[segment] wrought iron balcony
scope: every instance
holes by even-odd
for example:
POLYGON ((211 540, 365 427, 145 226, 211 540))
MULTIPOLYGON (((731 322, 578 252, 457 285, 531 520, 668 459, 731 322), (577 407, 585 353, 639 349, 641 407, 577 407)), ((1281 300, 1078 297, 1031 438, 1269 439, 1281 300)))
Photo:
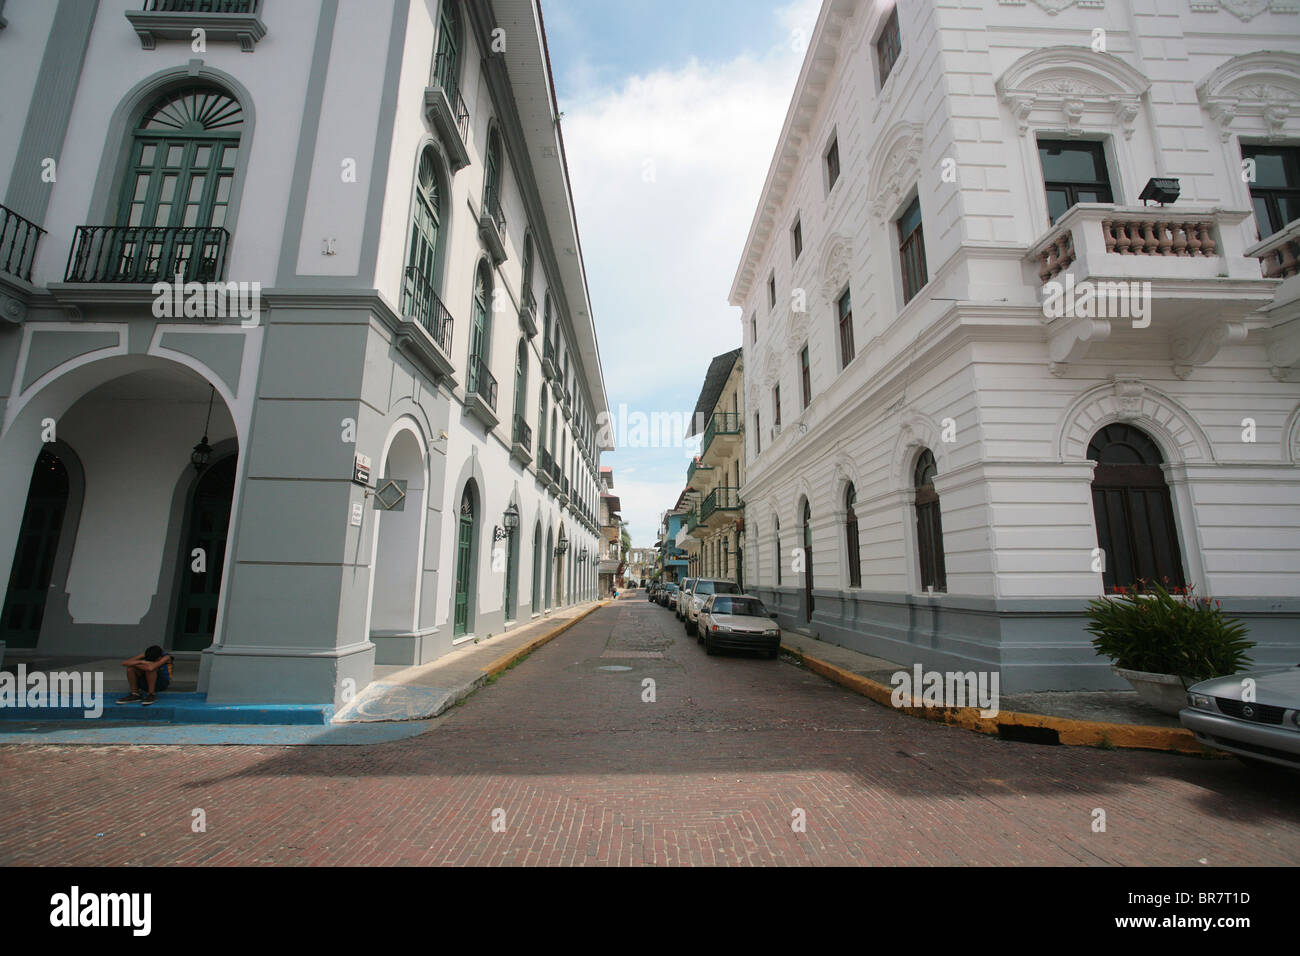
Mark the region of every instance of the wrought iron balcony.
POLYGON ((705 432, 702 443, 700 456, 701 461, 707 453, 715 438, 719 436, 739 436, 742 428, 741 418, 738 413, 718 413, 713 416, 705 432))
POLYGON ((494 418, 497 411, 497 379, 491 372, 487 371, 487 364, 479 355, 470 355, 469 360, 469 369, 468 376, 465 380, 465 392, 485 403, 493 413, 494 418))
POLYGON ((700 472, 711 472, 714 470, 712 466, 706 465, 697 457, 688 467, 688 484, 694 484, 696 474, 700 472))
POLYGON ((425 115, 437 131, 448 153, 448 158, 454 173, 470 163, 468 151, 469 125, 469 113, 464 103, 454 71, 456 61, 443 52, 436 57, 429 87, 425 90, 425 115))
POLYGON ((141 11, 126 11, 127 18, 136 32, 144 49, 154 49, 158 39, 191 41, 194 29, 202 28, 207 40, 237 40, 243 52, 252 52, 257 42, 266 35, 266 26, 260 18, 262 0, 144 0, 141 11))
POLYGON ((40 238, 46 231, 5 206, 0 205, 0 272, 30 282, 33 263, 40 238))
POLYGON ((407 266, 403 290, 403 314, 416 320, 445 354, 450 355, 454 328, 454 319, 434 291, 431 282, 414 266, 407 266))
POLYGON ((708 522, 714 515, 724 512, 737 511, 741 509, 742 503, 736 488, 721 487, 715 489, 706 496, 700 508, 700 522, 708 522))
POLYGON ((545 484, 550 484, 552 475, 552 456, 550 452, 547 448, 543 447, 539 450, 539 466, 537 474, 540 480, 545 484))
POLYGON ((507 258, 506 245, 506 220, 501 208, 499 195, 493 191, 485 194, 480 212, 479 225, 479 233, 495 264, 499 266, 507 258))
POLYGON ((64 280, 70 283, 150 283, 170 281, 179 276, 185 282, 222 281, 225 273, 229 233, 221 227, 78 226, 64 280))
POLYGON ((523 291, 520 312, 520 319, 521 325, 529 337, 534 337, 538 334, 536 306, 536 299, 530 288, 523 291))
POLYGON ((533 436, 531 428, 521 415, 516 415, 513 421, 511 456, 526 465, 532 462, 533 458, 532 450, 533 444, 533 436))
POLYGON ((545 374, 548 379, 554 380, 558 378, 558 368, 556 356, 556 350, 554 342, 549 337, 544 340, 543 351, 543 369, 545 374))

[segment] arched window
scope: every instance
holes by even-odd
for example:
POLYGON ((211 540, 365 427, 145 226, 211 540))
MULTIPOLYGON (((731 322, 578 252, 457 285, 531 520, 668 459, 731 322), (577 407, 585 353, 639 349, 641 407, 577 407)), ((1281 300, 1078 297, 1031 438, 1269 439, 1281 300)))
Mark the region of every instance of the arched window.
POLYGON ((549 345, 551 338, 551 330, 552 312, 551 297, 549 291, 545 295, 544 301, 543 318, 543 339, 545 344, 549 345))
POLYGON ((1167 582, 1166 587, 1183 587, 1185 580, 1170 494, 1161 466, 1163 460, 1157 445, 1147 434, 1129 425, 1117 423, 1105 427, 1092 438, 1087 457, 1097 463, 1092 488, 1098 544, 1103 553, 1103 581, 1107 592, 1136 585, 1140 581, 1167 582))
POLYGON ((470 339, 470 351, 467 381, 467 392, 477 394, 494 404, 490 386, 494 384, 489 370, 490 340, 491 335, 490 306, 492 295, 492 282, 490 270, 485 261, 480 263, 476 276, 474 289, 473 316, 470 339))
POLYGON ((545 604, 548 609, 554 606, 554 541, 553 532, 548 531, 546 541, 546 563, 545 604))
POLYGON ((462 36, 459 0, 443 0, 440 13, 435 66, 435 72, 442 86, 447 89, 458 90, 459 84, 462 36))
POLYGON ((526 304, 533 300, 532 287, 534 260, 534 245, 532 235, 529 231, 525 236, 525 242, 522 273, 521 302, 526 304))
POLYGON ((528 368, 528 349, 526 339, 521 338, 518 347, 515 373, 513 442, 521 443, 526 424, 526 403, 528 368))
POLYGON ((454 599, 454 637, 465 636, 468 632, 470 609, 469 605, 470 595, 473 591, 473 575, 474 545, 476 537, 476 508, 472 482, 464 490, 459 513, 456 560, 456 587, 454 599))
POLYGON ((501 192, 503 163, 501 141, 498 130, 494 127, 489 130, 485 167, 484 191, 483 198, 484 209, 496 219, 500 219, 501 192))
POLYGON ((946 576, 939 496, 933 487, 937 471, 935 459, 931 450, 924 449, 918 458, 914 471, 916 525, 920 574, 920 586, 923 591, 946 592, 946 576))
POLYGON ((782 572, 783 556, 781 546, 780 524, 779 519, 775 519, 774 524, 774 544, 775 566, 775 582, 777 587, 782 586, 782 572))
POLYGON ((441 318, 442 311, 435 306, 441 274, 443 203, 443 190, 438 173, 436 156, 432 147, 426 146, 421 154, 417 172, 408 258, 403 287, 403 315, 416 317, 441 342, 441 337, 435 329, 435 321, 441 318))
POLYGON ((802 514, 803 549, 804 553, 805 608, 806 620, 811 622, 814 609, 813 586, 813 559, 811 517, 811 510, 810 505, 805 499, 802 514))
POLYGON ((540 522, 535 527, 533 545, 532 609, 534 614, 540 614, 543 608, 541 585, 542 561, 541 547, 542 543, 540 522))
POLYGON ((855 510, 856 500, 856 492, 855 487, 851 482, 846 490, 845 501, 846 512, 845 523, 849 588, 861 588, 861 558, 858 521, 855 510))
POLYGON ((226 248, 225 224, 230 205, 244 119, 243 107, 230 94, 210 84, 194 84, 172 89, 158 97, 146 111, 134 132, 117 212, 117 225, 134 228, 102 236, 100 249, 79 248, 73 272, 81 274, 90 266, 96 279, 147 281, 181 274, 189 281, 211 281, 222 277, 226 248))

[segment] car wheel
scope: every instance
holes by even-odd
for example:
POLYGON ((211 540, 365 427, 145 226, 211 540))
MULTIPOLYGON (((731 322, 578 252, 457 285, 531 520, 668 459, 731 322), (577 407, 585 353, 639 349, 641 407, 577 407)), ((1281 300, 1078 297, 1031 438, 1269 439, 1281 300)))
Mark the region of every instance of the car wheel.
POLYGON ((707 656, 714 656, 717 654, 717 650, 710 641, 706 640, 703 641, 707 656))
POLYGON ((779 657, 780 649, 778 648, 768 650, 767 655, 768 659, 776 659, 779 657))

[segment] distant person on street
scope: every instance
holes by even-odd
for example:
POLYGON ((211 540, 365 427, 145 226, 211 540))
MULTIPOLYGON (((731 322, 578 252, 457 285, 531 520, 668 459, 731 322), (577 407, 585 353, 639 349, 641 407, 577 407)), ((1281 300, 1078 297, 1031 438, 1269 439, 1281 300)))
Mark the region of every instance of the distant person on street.
POLYGON ((117 700, 117 704, 141 702, 145 707, 156 702, 156 693, 166 690, 171 680, 171 667, 174 662, 173 657, 156 644, 148 648, 141 654, 122 662, 122 666, 125 667, 131 692, 126 696, 117 700))

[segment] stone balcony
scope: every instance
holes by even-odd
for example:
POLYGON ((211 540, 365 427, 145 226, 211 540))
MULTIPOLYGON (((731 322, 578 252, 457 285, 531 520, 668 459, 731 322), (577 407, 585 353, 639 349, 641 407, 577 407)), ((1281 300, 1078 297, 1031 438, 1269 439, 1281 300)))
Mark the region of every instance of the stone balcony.
POLYGON ((1223 345, 1245 341, 1248 317, 1272 301, 1275 283, 1264 278, 1258 260, 1247 253, 1245 224, 1251 212, 1204 207, 1121 207, 1110 204, 1080 204, 1071 208, 1031 247, 1025 261, 1034 283, 1042 288, 1043 320, 1048 332, 1051 370, 1059 376, 1069 364, 1083 360, 1094 344, 1110 340, 1146 350, 1158 342, 1179 378, 1211 359, 1223 345))
POLYGON ((1262 315, 1267 323, 1267 345, 1272 375, 1279 380, 1292 381, 1300 379, 1300 220, 1296 220, 1280 231, 1249 248, 1246 254, 1259 259, 1264 275, 1276 285, 1272 303, 1262 315))

